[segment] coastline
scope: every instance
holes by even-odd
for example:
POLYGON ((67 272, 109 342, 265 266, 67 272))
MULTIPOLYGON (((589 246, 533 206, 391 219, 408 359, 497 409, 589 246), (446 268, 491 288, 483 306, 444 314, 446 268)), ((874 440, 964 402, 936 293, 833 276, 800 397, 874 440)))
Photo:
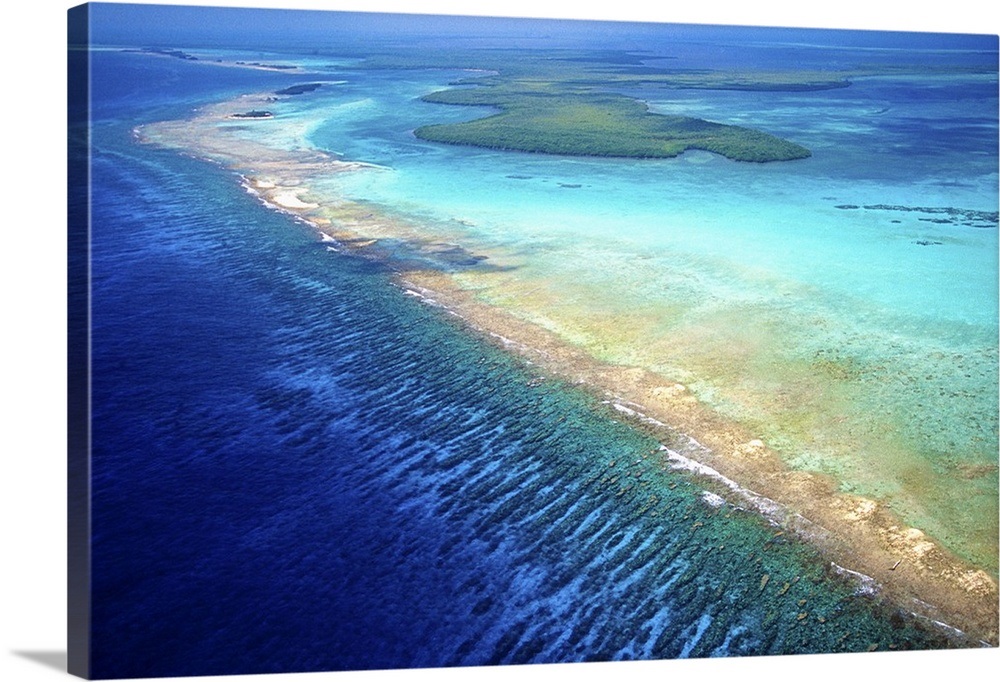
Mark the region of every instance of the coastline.
POLYGON ((321 199, 309 194, 308 178, 317 174, 346 172, 369 164, 343 161, 315 149, 287 151, 270 147, 243 133, 274 119, 233 121, 230 115, 269 98, 271 93, 245 96, 202 109, 193 119, 154 124, 135 131, 138 138, 219 163, 241 174, 245 186, 266 204, 314 226, 333 246, 395 264, 397 284, 423 302, 445 308, 476 333, 536 364, 543 371, 599 395, 622 420, 655 434, 663 445, 664 466, 690 469, 710 482, 721 496, 759 503, 757 511, 782 528, 819 548, 836 571, 860 578, 862 586, 877 585, 878 592, 904 610, 964 632, 972 641, 997 646, 997 584, 988 574, 949 553, 919 529, 908 527, 877 501, 838 492, 834 479, 789 468, 758 436, 700 403, 684 386, 639 367, 605 364, 556 334, 482 301, 447 275, 380 251, 379 238, 390 236, 412 245, 414 253, 439 253, 442 241, 431 242, 415 228, 347 201, 321 199))
POLYGON ((710 482, 722 483, 722 497, 736 498, 736 504, 756 503, 756 511, 778 526, 817 547, 838 572, 856 577, 861 587, 869 586, 904 610, 961 631, 992 646, 997 646, 997 586, 987 574, 950 554, 920 530, 908 527, 877 501, 838 492, 833 479, 788 468, 773 451, 739 425, 725 420, 692 398, 683 387, 641 368, 604 365, 547 331, 476 301, 471 294, 452 285, 444 276, 426 271, 400 273, 400 285, 413 290, 424 300, 448 309, 486 338, 529 359, 548 372, 603 397, 626 421, 661 438, 666 465, 682 451, 687 451, 673 468, 686 468, 710 482))

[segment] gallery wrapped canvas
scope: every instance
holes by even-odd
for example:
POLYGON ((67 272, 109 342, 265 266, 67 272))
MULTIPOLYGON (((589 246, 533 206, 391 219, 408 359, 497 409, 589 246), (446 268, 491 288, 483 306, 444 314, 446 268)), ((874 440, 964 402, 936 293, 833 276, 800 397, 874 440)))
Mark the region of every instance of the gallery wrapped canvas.
POLYGON ((998 545, 997 233, 998 38, 990 35, 91 3, 69 10, 69 668, 83 678, 122 678, 419 668, 997 647, 998 545))

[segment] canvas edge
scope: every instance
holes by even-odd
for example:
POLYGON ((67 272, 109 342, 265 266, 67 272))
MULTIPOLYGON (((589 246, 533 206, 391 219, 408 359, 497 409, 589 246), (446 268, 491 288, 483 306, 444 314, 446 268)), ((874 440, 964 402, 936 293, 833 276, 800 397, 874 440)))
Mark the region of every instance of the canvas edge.
POLYGON ((90 541, 91 534, 90 421, 90 200, 89 59, 90 14, 88 5, 80 5, 67 10, 67 304, 67 565, 67 673, 85 678, 90 678, 91 572, 90 541))

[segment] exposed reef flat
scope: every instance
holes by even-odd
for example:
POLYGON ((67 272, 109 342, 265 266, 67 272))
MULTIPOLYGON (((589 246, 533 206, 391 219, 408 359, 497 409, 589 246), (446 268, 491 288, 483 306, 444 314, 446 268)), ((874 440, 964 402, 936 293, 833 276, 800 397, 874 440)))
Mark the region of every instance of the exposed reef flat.
POLYGON ((843 210, 857 210, 910 213, 916 213, 935 217, 921 217, 917 220, 945 225, 957 225, 987 229, 996 229, 1000 220, 1000 213, 993 211, 974 210, 955 207, 933 207, 875 204, 861 206, 852 204, 841 204, 834 207, 843 210))
POLYGON ((952 555, 919 529, 908 526, 878 501, 840 492, 834 479, 789 468, 767 444, 744 427, 716 413, 697 400, 687 387, 643 368, 604 364, 547 330, 477 300, 473 292, 458 287, 452 279, 437 271, 402 272, 400 281, 426 299, 457 314, 488 339, 589 390, 595 391, 637 428, 649 430, 664 443, 664 465, 686 468, 717 484, 716 491, 736 505, 751 508, 794 535, 817 546, 838 570, 854 574, 866 588, 925 618, 944 623, 995 646, 997 642, 997 584, 983 571, 952 555), (669 460, 672 452, 682 452, 688 461, 672 466, 669 460))

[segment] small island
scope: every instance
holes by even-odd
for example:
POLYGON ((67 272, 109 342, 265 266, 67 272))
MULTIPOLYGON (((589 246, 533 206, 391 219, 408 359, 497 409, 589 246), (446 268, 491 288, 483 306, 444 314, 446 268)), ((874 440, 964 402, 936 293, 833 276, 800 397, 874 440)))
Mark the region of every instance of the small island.
POLYGON ((438 53, 415 55, 374 55, 357 69, 449 67, 476 71, 477 75, 452 82, 453 89, 431 92, 420 99, 429 103, 493 107, 498 113, 466 122, 418 126, 413 135, 426 141, 545 154, 646 159, 675 157, 687 150, 706 150, 737 161, 760 162, 785 161, 808 158, 812 152, 803 146, 762 131, 680 115, 662 115, 651 111, 645 102, 618 92, 621 88, 652 87, 667 89, 738 89, 764 92, 839 88, 848 85, 842 74, 803 72, 747 73, 669 70, 645 66, 642 56, 616 50, 590 54, 571 50, 480 51, 473 53, 445 50, 438 53))
POLYGON ((296 70, 300 67, 294 65, 272 64, 257 62, 236 61, 235 64, 241 66, 248 66, 261 69, 276 70, 296 70))
POLYGON ((296 95, 308 93, 322 87, 323 83, 308 83, 304 84, 294 85, 275 92, 276 95, 296 95))
POLYGON ((809 157, 812 153, 805 147, 761 131, 684 116, 668 116, 649 112, 647 104, 622 95, 588 92, 560 92, 553 87, 521 88, 486 87, 440 91, 422 97, 427 102, 462 105, 485 105, 497 107, 501 113, 467 122, 421 126, 413 132, 419 139, 438 142, 500 149, 563 155, 636 158, 670 158, 693 149, 714 152, 736 161, 763 162, 796 160, 809 157))
POLYGON ((229 115, 228 118, 235 119, 264 119, 273 118, 273 113, 268 111, 260 110, 253 110, 243 113, 234 113, 229 115))
POLYGON ((147 47, 139 49, 125 49, 124 52, 137 52, 147 54, 152 54, 172 57, 189 61, 197 61, 198 57, 195 56, 178 49, 147 47))

